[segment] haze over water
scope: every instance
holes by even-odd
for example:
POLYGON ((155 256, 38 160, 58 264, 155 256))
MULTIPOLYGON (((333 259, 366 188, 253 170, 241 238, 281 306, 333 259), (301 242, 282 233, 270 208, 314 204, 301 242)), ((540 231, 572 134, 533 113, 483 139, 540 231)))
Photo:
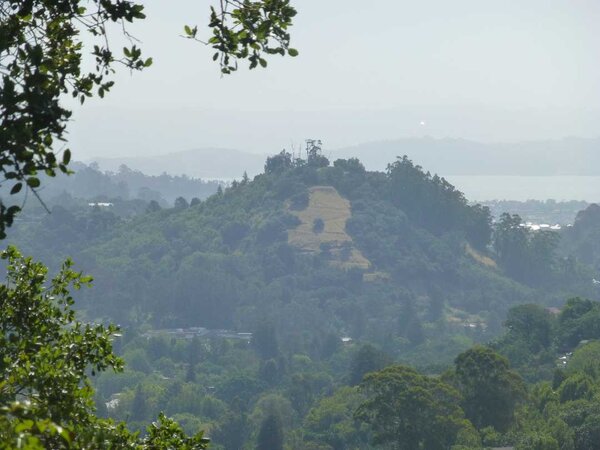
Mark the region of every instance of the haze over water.
POLYGON ((508 200, 524 201, 529 200, 544 200, 553 199, 559 201, 580 200, 590 202, 600 202, 600 177, 596 176, 454 176, 444 177, 463 192, 469 201, 508 200))

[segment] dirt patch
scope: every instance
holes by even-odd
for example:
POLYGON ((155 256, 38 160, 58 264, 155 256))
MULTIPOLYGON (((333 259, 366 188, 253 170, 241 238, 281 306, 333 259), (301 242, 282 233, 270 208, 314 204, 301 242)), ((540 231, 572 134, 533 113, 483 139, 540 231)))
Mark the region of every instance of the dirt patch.
POLYGON ((472 257, 476 261, 485 266, 496 269, 497 265, 495 261, 491 258, 487 256, 483 255, 473 248, 467 243, 465 246, 465 250, 466 254, 472 257))

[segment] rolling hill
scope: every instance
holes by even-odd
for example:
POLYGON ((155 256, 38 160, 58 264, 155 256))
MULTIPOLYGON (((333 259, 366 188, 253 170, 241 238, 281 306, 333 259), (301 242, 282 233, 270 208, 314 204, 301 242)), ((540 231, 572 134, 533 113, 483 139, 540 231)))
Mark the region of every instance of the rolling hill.
POLYGON ((120 220, 107 211, 93 211, 79 218, 65 210, 45 217, 38 223, 19 224, 11 240, 55 267, 64 256, 71 256, 83 271, 93 274, 96 287, 76 294, 89 319, 111 318, 128 327, 172 328, 195 327, 248 331, 267 319, 277 328, 283 347, 306 346, 311 338, 332 333, 377 343, 403 360, 430 361, 452 355, 474 342, 489 339, 501 331, 504 314, 512 304, 534 302, 557 305, 578 292, 568 283, 562 288, 524 285, 507 276, 489 251, 491 232, 489 210, 469 205, 465 197, 444 179, 424 172, 405 157, 392 163, 387 173, 367 171, 357 159, 337 160, 332 166, 323 156, 307 161, 294 161, 284 152, 268 159, 266 173, 237 183, 193 206, 167 209, 138 215, 128 220, 120 220))

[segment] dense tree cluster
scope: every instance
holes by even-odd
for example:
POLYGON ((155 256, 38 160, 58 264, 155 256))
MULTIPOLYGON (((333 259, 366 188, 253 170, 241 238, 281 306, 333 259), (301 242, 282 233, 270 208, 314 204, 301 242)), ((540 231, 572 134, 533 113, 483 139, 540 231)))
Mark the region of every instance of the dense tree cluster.
POLYGON ((508 274, 522 281, 539 283, 552 278, 556 263, 555 254, 558 244, 559 234, 553 231, 547 230, 532 231, 525 226, 519 216, 504 213, 496 226, 494 238, 494 249, 500 263, 508 274))
POLYGON ((597 274, 600 269, 600 206, 596 204, 591 204, 584 210, 580 211, 577 215, 573 226, 568 228, 564 234, 563 241, 561 244, 561 252, 567 254, 574 253, 580 261, 593 267, 597 274))
POLYGON ((428 449, 437 450, 445 449, 454 443, 456 435, 462 424, 462 414, 458 405, 460 394, 455 389, 436 378, 421 375, 413 369, 402 366, 393 366, 366 376, 362 388, 367 399, 356 411, 357 417, 369 423, 373 430, 373 443, 401 450, 428 449))
POLYGON ((462 232, 465 236, 476 248, 485 249, 490 240, 491 234, 491 216, 488 208, 480 206, 469 206, 463 194, 443 178, 423 172, 422 167, 414 165, 406 155, 388 166, 389 190, 388 196, 392 202, 408 215, 411 219, 436 235, 456 231, 462 232))
POLYGON ((511 309, 508 314, 506 324, 508 331, 503 337, 494 343, 494 347, 510 358, 514 365, 529 379, 533 381, 541 377, 550 377, 555 367, 555 357, 558 353, 564 355, 570 352, 582 342, 590 340, 600 339, 600 304, 591 300, 580 298, 572 298, 567 301, 559 314, 554 314, 541 306, 532 304, 518 306, 511 309))
MULTIPOLYGON (((506 357, 487 347, 476 346, 458 355, 452 365, 437 375, 421 372, 388 359, 365 374, 358 387, 348 386, 349 378, 366 355, 377 351, 353 344, 341 346, 330 356, 311 356, 275 348, 267 353, 256 345, 248 346, 245 342, 214 339, 175 340, 162 335, 150 338, 124 336, 121 348, 130 365, 124 376, 102 374, 96 385, 105 398, 119 392, 120 403, 109 412, 116 418, 131 416, 142 410, 146 421, 162 406, 188 428, 203 427, 211 437, 216 448, 234 449, 243 446, 285 445, 292 448, 338 449, 407 448, 471 450, 511 445, 522 450, 533 448, 591 450, 595 448, 595 398, 598 382, 600 348, 595 340, 560 350, 556 347, 548 359, 550 371, 538 366, 537 383, 526 386, 518 373, 523 367, 512 368, 506 357), (189 380, 187 364, 194 363, 195 379, 189 380), (566 365, 561 358, 566 349, 573 352, 566 365), (144 407, 138 407, 140 392, 146 393, 144 407), (165 377, 156 377, 156 369, 165 377), (274 378, 271 371, 279 372, 274 378)), ((544 342, 547 327, 540 318, 532 320, 532 308, 526 305, 514 308, 503 342, 521 338, 526 323, 532 324, 532 335, 544 342)), ((586 312, 588 302, 596 310, 598 303, 573 298, 556 320, 562 322, 563 333, 570 335, 586 312)), ((279 340, 266 323, 264 335, 279 340)), ((142 427, 144 420, 131 425, 142 427)), ((553 330, 551 340, 560 334, 553 330)))

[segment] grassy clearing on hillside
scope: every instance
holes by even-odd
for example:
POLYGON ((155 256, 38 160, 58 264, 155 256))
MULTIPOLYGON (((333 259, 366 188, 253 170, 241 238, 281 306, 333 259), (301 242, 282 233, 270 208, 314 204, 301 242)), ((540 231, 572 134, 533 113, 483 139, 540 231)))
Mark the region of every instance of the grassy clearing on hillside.
POLYGON ((467 243, 465 246, 465 250, 466 254, 472 257, 476 261, 490 268, 497 269, 497 265, 495 261, 491 258, 480 253, 472 247, 467 243))
POLYGON ((297 228, 288 231, 288 240, 290 244, 306 252, 320 252, 324 250, 331 254, 332 264, 345 269, 358 267, 366 270, 370 268, 371 264, 353 244, 352 239, 345 231, 346 222, 351 216, 350 202, 339 194, 336 189, 330 186, 314 186, 309 189, 309 204, 304 210, 298 211, 289 210, 300 219, 301 223, 297 228), (317 219, 322 219, 323 225, 322 231, 314 231, 314 224, 317 219))

